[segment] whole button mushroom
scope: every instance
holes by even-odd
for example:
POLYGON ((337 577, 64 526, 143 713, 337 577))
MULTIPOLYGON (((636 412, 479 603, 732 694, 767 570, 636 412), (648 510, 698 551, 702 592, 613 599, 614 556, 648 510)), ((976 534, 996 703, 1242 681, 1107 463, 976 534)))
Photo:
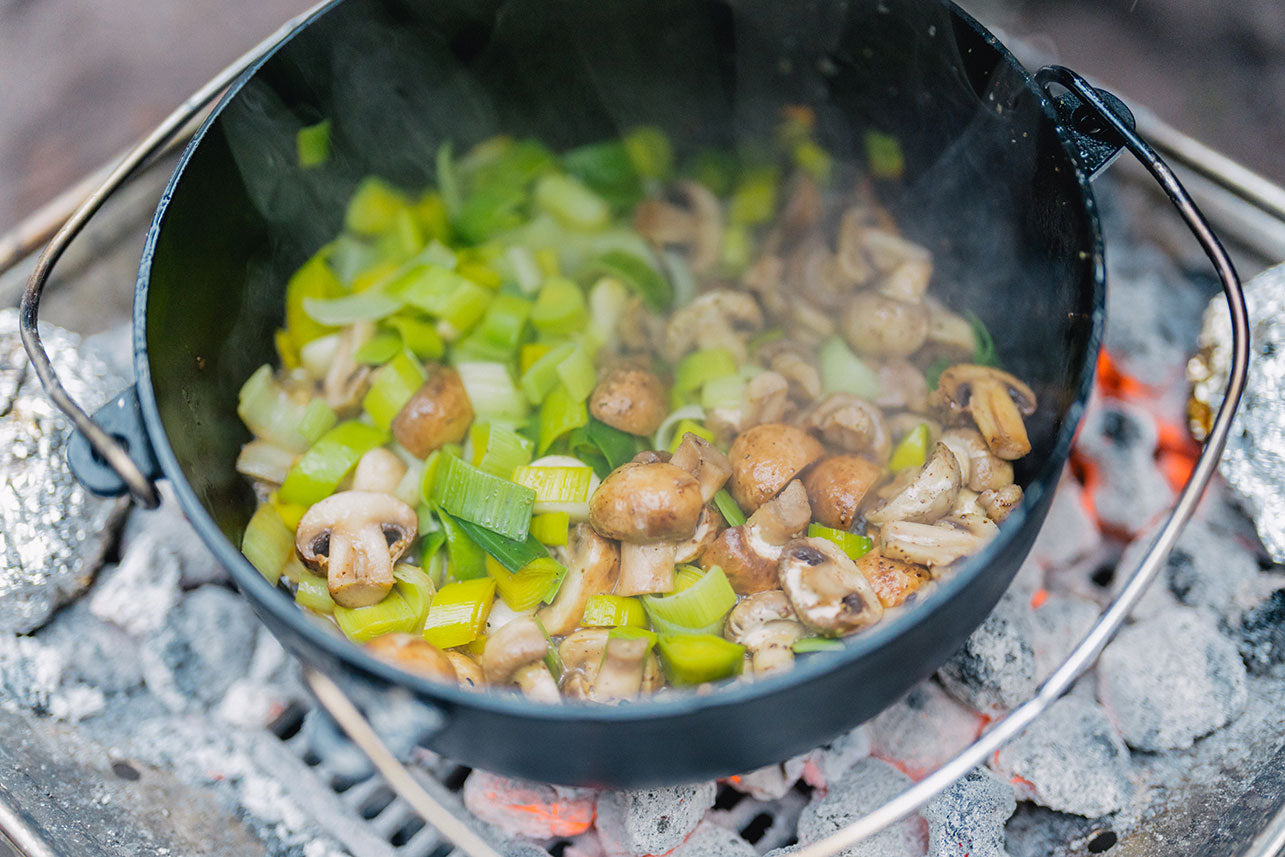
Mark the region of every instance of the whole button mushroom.
POLYGON ((828 540, 816 537, 797 539, 789 543, 782 552, 778 572, 781 585, 801 622, 824 634, 834 636, 852 634, 879 621, 883 614, 883 607, 875 591, 850 558, 837 546, 828 540))
POLYGON ((731 447, 728 457, 732 470, 729 482, 730 493, 742 509, 750 514, 777 494, 802 471, 824 455, 824 449, 818 441, 806 432, 793 426, 779 423, 768 423, 753 428, 737 437, 731 447))
POLYGON ((681 541, 691 537, 695 531, 704 505, 698 481, 685 470, 666 462, 626 463, 610 473, 590 498, 590 523, 597 532, 605 537, 636 544, 650 544, 681 541))
POLYGON ((1023 418, 1034 413, 1038 404, 1034 393, 1027 385, 1011 374, 993 367, 959 363, 941 372, 934 402, 953 416, 969 413, 990 449, 998 457, 1011 461, 1026 455, 1031 449, 1023 418))
POLYGON ((407 671, 433 679, 453 683, 457 682, 457 674, 449 655, 422 638, 409 633, 394 633, 382 635, 371 640, 365 645, 366 649, 377 657, 407 671))
POLYGON ((313 505, 301 518, 296 533, 296 550, 302 562, 310 568, 325 573, 330 594, 337 604, 351 609, 378 603, 394 585, 393 566, 415 538, 418 522, 415 510, 392 495, 362 491, 345 491, 333 495, 313 505))
POLYGON ((481 659, 481 666, 488 682, 496 685, 517 684, 527 698, 544 702, 559 702, 560 696, 557 685, 545 662, 549 649, 548 641, 533 618, 522 616, 507 623, 489 635, 481 659))
POLYGON ((911 303, 886 296, 874 291, 867 291, 859 294, 850 301, 843 314, 842 327, 845 338, 860 355, 880 357, 907 357, 919 349, 927 339, 929 330, 929 315, 922 303, 911 303))
POLYGON ((813 466, 802 479, 806 490, 814 519, 820 523, 836 529, 848 530, 855 521, 862 502, 868 492, 880 478, 881 467, 857 455, 839 455, 824 459, 813 466))
POLYGON ((624 366, 608 370, 595 387, 589 399, 589 411, 598 420, 612 427, 629 434, 643 436, 653 434, 663 422, 667 414, 667 397, 663 384, 653 373, 641 368, 624 366))
POLYGON ((427 366, 428 379, 410 398, 393 420, 391 428, 396 441, 418 458, 424 459, 433 451, 449 443, 456 443, 463 439, 475 415, 461 378, 455 369, 436 365, 427 366))

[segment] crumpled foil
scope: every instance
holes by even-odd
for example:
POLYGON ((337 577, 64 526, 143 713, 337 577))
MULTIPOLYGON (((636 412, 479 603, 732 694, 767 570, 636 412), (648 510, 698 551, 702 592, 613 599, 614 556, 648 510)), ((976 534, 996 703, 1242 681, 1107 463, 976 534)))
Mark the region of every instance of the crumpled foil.
MULTIPOLYGON (((1259 537, 1275 562, 1285 562, 1285 264, 1267 270, 1244 285, 1251 330, 1249 373, 1246 386, 1219 468, 1226 481, 1254 520, 1259 537)), ((1201 440, 1209 433, 1214 414, 1221 403, 1230 371, 1231 349, 1230 316, 1222 295, 1213 299, 1203 315, 1198 353, 1188 362, 1187 373, 1192 390, 1188 406, 1188 421, 1194 435, 1201 440)))
MULTIPOLYGON (((43 625, 58 607, 75 597, 91 582, 128 503, 124 500, 99 498, 86 491, 72 475, 64 458, 71 425, 44 393, 23 349, 18 331, 18 311, 0 308, 0 633, 27 633, 43 625)), ((91 412, 128 383, 94 352, 83 347, 78 336, 44 324, 40 331, 57 373, 71 396, 91 412)))

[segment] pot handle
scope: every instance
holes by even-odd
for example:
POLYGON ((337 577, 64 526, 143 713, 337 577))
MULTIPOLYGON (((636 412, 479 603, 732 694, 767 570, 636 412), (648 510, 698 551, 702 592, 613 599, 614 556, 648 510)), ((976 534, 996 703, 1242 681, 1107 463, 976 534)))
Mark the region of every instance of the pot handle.
POLYGON ((391 789, 411 806, 416 813, 469 857, 503 857, 500 853, 453 811, 425 788, 396 756, 352 699, 336 682, 313 666, 303 665, 302 678, 324 710, 369 760, 391 789))
POLYGON ((59 380, 42 342, 38 326, 39 306, 44 289, 55 266, 67 248, 111 196, 167 148, 189 123, 237 78, 265 58, 327 3, 324 1, 291 20, 220 72, 184 101, 145 137, 129 150, 98 187, 90 193, 61 226, 40 255, 22 297, 19 324, 21 339, 39 380, 52 401, 72 422, 90 448, 98 468, 107 467, 115 473, 123 487, 115 486, 105 493, 121 494, 126 490, 144 508, 154 508, 160 503, 155 481, 160 473, 147 471, 146 464, 151 455, 145 431, 136 432, 147 450, 138 449, 139 465, 120 441, 91 418, 70 396, 59 380))
POLYGON ((1028 701, 994 723, 983 736, 926 777, 856 821, 795 852, 794 857, 830 857, 920 809, 1019 734, 1061 697, 1094 662, 1123 624, 1157 574, 1183 528, 1191 516, 1221 457, 1236 409, 1244 389, 1249 357, 1248 313, 1240 280, 1228 255, 1188 193, 1157 153, 1135 133, 1105 97, 1077 73, 1056 65, 1040 70, 1035 79, 1046 88, 1056 83, 1079 101, 1082 119, 1098 119, 1104 137, 1117 140, 1137 158, 1161 186, 1207 254, 1218 274, 1231 313, 1232 363, 1226 393, 1196 465, 1149 549, 1129 576, 1128 581, 1075 648, 1028 701))

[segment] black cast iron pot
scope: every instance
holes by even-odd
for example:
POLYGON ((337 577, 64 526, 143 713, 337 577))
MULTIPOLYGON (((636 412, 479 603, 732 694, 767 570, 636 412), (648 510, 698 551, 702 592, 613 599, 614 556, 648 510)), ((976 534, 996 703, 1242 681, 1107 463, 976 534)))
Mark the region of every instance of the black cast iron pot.
MULTIPOLYGON (((1044 518, 1088 394, 1103 321, 1103 256, 1089 178, 1117 149, 1077 118, 1074 99, 1052 100, 989 33, 954 6, 935 1, 780 3, 773 0, 511 0, 341 0, 324 8, 237 81, 185 152, 157 211, 141 264, 135 301, 136 387, 96 417, 152 476, 169 478, 188 517, 265 622, 290 650, 376 709, 397 689, 407 690, 435 724, 424 743, 448 757, 494 771, 553 782, 621 786, 685 781, 748 770, 805 751, 870 717, 938 668, 992 609, 1023 560, 1044 518), (1004 366, 1033 386, 1041 406, 1029 423, 1033 452, 1017 466, 1027 496, 992 543, 919 604, 850 640, 844 652, 806 656, 787 674, 710 693, 614 706, 536 705, 515 694, 475 694, 402 673, 325 630, 260 575, 236 549, 255 500, 233 463, 248 434, 236 416, 237 389, 255 368, 271 359, 288 274, 339 229, 345 200, 360 177, 375 173, 414 189, 432 181, 433 151, 447 138, 460 150, 497 132, 536 136, 556 148, 607 138, 637 124, 659 124, 683 148, 769 134, 784 105, 812 106, 824 145, 841 158, 860 160, 866 130, 892 134, 901 141, 906 163, 905 181, 882 192, 902 228, 936 255, 936 294, 981 316, 997 339, 1004 366), (333 157, 322 170, 296 167, 295 131, 324 117, 333 120, 333 157)), ((99 492, 123 491, 119 478, 83 445, 71 457, 79 476, 99 492)))

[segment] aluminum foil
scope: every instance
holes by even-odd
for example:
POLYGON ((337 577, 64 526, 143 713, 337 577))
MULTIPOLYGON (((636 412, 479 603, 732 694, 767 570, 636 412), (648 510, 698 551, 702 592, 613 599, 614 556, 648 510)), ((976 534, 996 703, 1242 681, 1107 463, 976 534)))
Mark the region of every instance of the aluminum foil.
MULTIPOLYGON (((1246 387, 1219 469, 1254 521, 1261 540, 1275 562, 1285 562, 1285 264, 1265 271, 1244 285, 1251 331, 1249 372, 1246 387)), ((1204 314, 1198 352, 1188 363, 1187 374, 1192 390, 1188 406, 1188 421, 1195 436, 1202 440, 1208 433, 1214 413, 1221 404, 1230 369, 1231 347, 1230 316, 1222 296, 1215 297, 1204 314)))
MULTIPOLYGON (((17 310, 0 308, 0 633, 27 633, 43 625, 58 607, 78 595, 91 581, 126 506, 126 501, 95 498, 72 477, 64 456, 71 425, 45 395, 20 343, 17 310)), ((41 326, 42 337, 51 354, 54 366, 70 395, 91 411, 119 392, 128 383, 93 352, 82 347, 79 337, 54 327, 41 326)))

